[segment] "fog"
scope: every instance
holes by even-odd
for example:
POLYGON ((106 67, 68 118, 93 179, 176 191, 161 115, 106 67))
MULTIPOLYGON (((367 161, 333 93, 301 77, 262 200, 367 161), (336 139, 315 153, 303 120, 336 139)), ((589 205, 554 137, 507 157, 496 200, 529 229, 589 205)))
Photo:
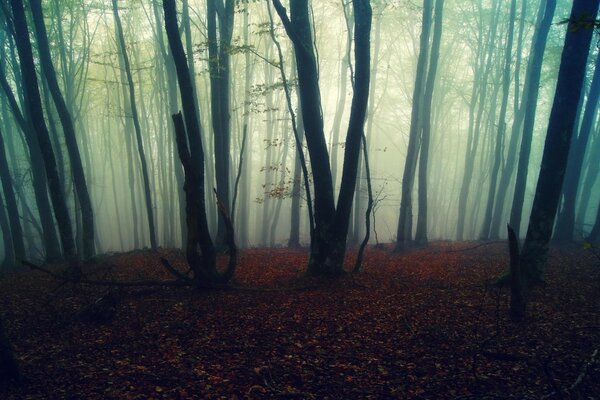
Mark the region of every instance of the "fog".
MULTIPOLYGON (((42 1, 50 53, 61 93, 71 115, 93 212, 95 254, 153 247, 148 214, 156 227, 156 246, 169 248, 185 246, 185 204, 183 177, 171 115, 182 109, 160 1, 124 0, 117 2, 131 78, 126 67, 110 0, 42 1), (151 209, 148 213, 142 158, 146 165, 151 209), (139 123, 133 119, 133 107, 139 116, 139 123)), ((309 217, 293 126, 307 121, 292 121, 280 68, 285 72, 295 119, 301 117, 294 47, 272 3, 263 1, 236 2, 232 20, 230 44, 225 44, 226 8, 217 10, 218 17, 211 23, 205 0, 177 1, 181 36, 187 56, 193 50, 193 67, 205 160, 205 195, 208 225, 213 237, 218 237, 218 213, 214 187, 230 216, 239 247, 288 247, 293 211, 299 207, 299 243, 310 245, 309 217), (211 67, 210 26, 216 24, 220 61, 211 67), (216 115, 230 116, 228 122, 216 122, 222 136, 229 126, 230 142, 215 134, 216 115), (229 69, 229 81, 211 77, 211 68, 229 69), (271 32, 271 25, 282 55, 282 65, 271 32), (216 170, 224 171, 224 184, 217 182, 216 170), (298 185, 299 206, 294 203, 294 182, 298 185), (226 107, 219 115, 216 107, 226 107)), ((540 23, 540 0, 452 0, 443 5, 439 53, 432 94, 419 104, 430 103, 430 113, 421 115, 431 130, 426 173, 426 240, 498 240, 506 237, 505 225, 510 221, 522 141, 526 90, 534 61, 534 36, 540 23)), ((370 83, 364 130, 370 163, 373 203, 370 244, 397 242, 402 186, 409 154, 411 125, 423 27, 423 2, 373 0, 372 6, 370 83)), ((340 189, 357 61, 354 57, 352 6, 346 2, 329 0, 310 3, 325 137, 335 191, 340 189)), ((8 97, 13 96, 26 120, 31 121, 10 10, 3 8, 0 33, 2 74, 7 83, 0 94, 0 130, 25 248, 24 258, 41 261, 48 257, 48 243, 34 187, 34 155, 8 97)), ((566 32, 572 1, 559 0, 553 13, 541 65, 524 196, 517 232, 524 238, 535 193, 566 32)), ((595 34, 589 55, 574 136, 581 137, 585 111, 591 107, 592 121, 583 151, 569 156, 583 159, 576 187, 574 226, 562 236, 576 240, 588 237, 595 223, 599 199, 598 176, 600 128, 596 99, 588 106, 598 48, 595 34)), ((41 68, 39 41, 27 16, 43 111, 79 255, 83 253, 84 223, 61 118, 41 68)), ((348 233, 348 246, 356 246, 365 235, 365 213, 368 197, 364 162, 360 162, 348 233)), ((419 211, 419 177, 414 170, 410 234, 416 230, 419 211)), ((3 223, 0 259, 8 259, 9 231, 14 225, 3 223)), ((7 198, 8 187, 3 181, 2 216, 6 222, 11 215, 7 198)), ((303 144, 311 186, 314 176, 327 172, 311 169, 311 155, 303 144)), ((431 48, 435 28, 432 15, 427 49, 431 48)), ((55 218, 52 229, 61 228, 55 218)))

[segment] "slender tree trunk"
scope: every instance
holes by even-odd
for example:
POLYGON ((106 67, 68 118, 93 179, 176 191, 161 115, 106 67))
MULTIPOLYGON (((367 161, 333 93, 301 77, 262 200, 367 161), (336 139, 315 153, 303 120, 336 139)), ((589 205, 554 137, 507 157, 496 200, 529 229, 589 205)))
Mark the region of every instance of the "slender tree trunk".
MULTIPOLYGON (((17 203, 11 175, 9 169, 3 136, 3 133, 0 129, 0 178, 6 202, 6 210, 8 214, 9 229, 3 229, 7 235, 10 231, 11 243, 10 249, 11 247, 14 251, 14 255, 17 259, 22 260, 26 258, 25 246, 23 239, 23 235, 17 203)), ((1 213, 5 213, 3 209, 1 213)))
MULTIPOLYGON (((479 31, 478 50, 479 57, 475 70, 475 74, 469 111, 469 130, 467 148, 465 153, 464 172, 459 196, 457 230, 457 240, 463 240, 465 236, 465 227, 467 224, 467 207, 469 198, 471 182, 473 178, 474 168, 479 142, 482 135, 480 130, 481 126, 483 113, 487 99, 487 92, 489 81, 489 77, 493 64, 493 57, 495 46, 498 22, 498 7, 501 2, 494 0, 492 3, 492 20, 488 35, 484 40, 483 35, 483 22, 480 23, 479 31)), ((480 14, 480 18, 483 18, 483 13, 481 7, 481 3, 477 3, 480 14)), ((474 223, 476 213, 470 213, 474 223)))
POLYGON ((420 38, 420 43, 415 82, 413 93, 412 102, 411 120, 407 153, 403 174, 401 189, 400 211, 396 241, 396 250, 400 250, 412 242, 413 212, 412 198, 419 150, 421 143, 421 137, 423 117, 423 109, 424 91, 429 50, 429 40, 432 18, 433 0, 424 0, 423 5, 423 20, 420 38))
POLYGON ((501 177, 498 186, 497 193, 490 231, 490 239, 498 239, 503 219, 505 215, 506 204, 506 200, 510 190, 510 183, 516 166, 517 152, 524 115, 524 108, 520 99, 526 97, 526 90, 521 91, 520 78, 520 74, 522 59, 523 38, 528 0, 522 0, 521 12, 519 20, 519 28, 518 33, 514 80, 513 122, 506 160, 501 173, 501 177))
POLYGON ((502 73, 502 96, 498 126, 493 155, 493 161, 488 192, 487 203, 480 235, 480 239, 488 239, 492 236, 491 229, 494 205, 494 201, 496 198, 496 188, 502 159, 503 155, 507 123, 506 118, 511 78, 512 53, 515 21, 516 17, 516 0, 511 0, 510 6, 509 25, 506 43, 506 48, 504 66, 502 73))
POLYGON ((135 132, 138 154, 140 161, 143 181, 144 195, 146 206, 146 211, 148 222, 151 247, 154 251, 158 248, 156 237, 156 233, 150 186, 150 183, 146 158, 143 145, 141 133, 141 128, 136 103, 134 84, 122 28, 121 22, 118 11, 117 0, 112 0, 113 15, 114 17, 116 34, 121 57, 124 65, 128 83, 129 91, 129 101, 131 108, 132 116, 135 132))
POLYGON ((333 187, 336 188, 336 183, 338 164, 338 155, 340 146, 339 137, 340 139, 341 122, 345 109, 347 93, 347 87, 348 75, 350 68, 350 61, 352 44, 353 28, 354 28, 350 13, 348 12, 345 0, 341 0, 341 5, 344 11, 347 33, 346 38, 345 54, 340 65, 340 77, 338 97, 336 104, 336 110, 334 116, 331 139, 331 145, 330 149, 333 187))
POLYGON ((331 270, 335 273, 339 273, 343 268, 350 217, 358 172, 361 143, 364 138, 364 129, 368 104, 370 83, 371 57, 370 39, 372 18, 372 10, 369 0, 354 0, 353 5, 355 29, 354 38, 355 79, 353 87, 354 91, 344 153, 344 162, 334 224, 334 244, 329 257, 331 264, 331 270))
POLYGON ((547 256, 548 248, 562 187, 577 110, 577 104, 581 91, 592 37, 593 29, 586 26, 590 19, 593 21, 598 11, 599 3, 595 0, 574 0, 561 59, 557 85, 550 117, 540 171, 526 238, 520 260, 521 269, 530 282, 541 281, 547 256))
POLYGON ((529 167, 529 162, 535 117, 539 90, 539 86, 543 56, 549 31, 556 6, 556 0, 548 0, 545 2, 540 2, 540 8, 538 12, 538 21, 536 25, 536 30, 534 34, 532 51, 529 58, 525 82, 527 97, 524 101, 525 113, 522 137, 521 142, 515 187, 512 204, 510 220, 510 224, 513 228, 518 236, 520 231, 524 199, 529 167))
POLYGON ((44 118, 38 83, 36 77, 35 68, 23 4, 21 0, 11 1, 15 34, 15 40, 19 54, 21 73, 28 109, 43 157, 49 191, 60 236, 64 255, 69 259, 73 259, 76 255, 76 251, 72 227, 64 195, 61 191, 61 186, 57 171, 56 160, 53 152, 49 135, 44 118))
MULTIPOLYGON (((47 184, 41 152, 37 139, 29 121, 26 121, 22 114, 14 96, 9 86, 4 73, 4 67, 0 71, 0 85, 1 85, 14 117, 22 131, 27 145, 28 155, 32 169, 32 183, 42 229, 42 239, 47 261, 55 261, 61 258, 60 246, 54 225, 50 203, 48 199, 47 188, 47 184)), ((6 118, 5 113, 2 118, 6 118)))
POLYGON ((308 273, 332 273, 325 265, 325 261, 329 254, 331 245, 333 241, 333 229, 335 210, 333 187, 330 164, 324 132, 317 64, 313 45, 308 3, 304 0, 291 0, 290 5, 291 20, 287 17, 287 12, 279 0, 273 0, 275 9, 282 20, 288 34, 292 40, 294 45, 305 134, 312 171, 319 171, 313 175, 314 187, 314 217, 315 225, 308 269, 308 273))
MULTIPOLYGON (((207 19, 209 68, 211 88, 211 110, 214 139, 215 172, 218 198, 228 211, 230 207, 230 143, 231 139, 230 116, 230 50, 234 17, 235 0, 207 0, 207 19)), ((223 247, 226 233, 224 217, 219 214, 216 242, 218 248, 223 247)))
POLYGON ((14 236, 11 231, 9 224, 8 218, 4 210, 6 210, 1 190, 0 193, 0 233, 2 236, 2 240, 4 251, 4 258, 0 264, 0 273, 14 270, 16 265, 16 261, 14 243, 14 236))
POLYGON ((586 104, 582 122, 579 130, 579 134, 574 141, 569 156, 563 192, 563 196, 564 200, 561 212, 559 213, 556 228, 555 240, 572 240, 575 229, 575 212, 577 196, 577 191, 581 178, 584 158, 589 139, 592 129, 598 106, 598 102, 600 95, 600 52, 598 52, 595 63, 595 69, 586 104))
POLYGON ((94 255, 94 221, 93 212, 77 141, 72 117, 59 87, 51 57, 41 4, 41 0, 30 0, 30 4, 36 35, 37 45, 41 62, 41 67, 62 124, 76 193, 81 212, 82 224, 83 258, 88 259, 94 255))
POLYGON ((428 219, 427 214, 428 207, 427 182, 428 165, 431 136, 431 120, 433 116, 431 109, 438 64, 442 32, 443 0, 436 0, 435 5, 435 17, 432 44, 424 92, 423 105, 422 141, 420 149, 418 176, 419 181, 418 185, 418 214, 415 241, 420 245, 426 244, 428 240, 427 231, 427 223, 428 219))
MULTIPOLYGON (((233 234, 233 226, 228 226, 227 242, 230 253, 229 263, 225 271, 221 272, 217 269, 216 260, 216 250, 208 228, 204 191, 205 174, 204 165, 204 152, 201 140, 202 134, 202 129, 198 112, 194 104, 194 93, 185 53, 183 47, 179 33, 175 0, 163 0, 163 7, 165 18, 165 26, 171 51, 176 68, 179 85, 182 106, 184 110, 185 123, 180 113, 173 116, 179 156, 185 171, 186 214, 187 230, 186 258, 194 273, 195 284, 200 287, 212 283, 225 283, 233 276, 236 264, 236 249, 233 234)), ((224 205, 220 204, 220 213, 226 213, 224 205)))

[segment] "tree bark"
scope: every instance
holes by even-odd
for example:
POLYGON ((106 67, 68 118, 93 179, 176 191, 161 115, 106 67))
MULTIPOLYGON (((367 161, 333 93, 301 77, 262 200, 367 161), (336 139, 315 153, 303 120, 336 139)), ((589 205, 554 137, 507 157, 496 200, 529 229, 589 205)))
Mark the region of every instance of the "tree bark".
POLYGON ((186 211, 187 233, 186 258, 194 274, 195 286, 200 287, 214 283, 225 283, 233 276, 237 259, 233 230, 224 205, 217 200, 220 212, 224 215, 227 226, 226 244, 229 249, 229 262, 227 267, 222 273, 217 269, 216 258, 216 250, 209 232, 204 194, 205 171, 204 166, 204 152, 201 140, 202 129, 198 113, 194 104, 194 93, 187 62, 177 24, 177 16, 175 0, 163 0, 163 7, 165 18, 165 26, 171 51, 176 68, 184 117, 180 113, 173 116, 178 151, 185 174, 184 190, 186 194, 186 211))
POLYGON ((432 102, 437 71, 442 33, 443 13, 444 0, 436 0, 435 5, 435 15, 433 37, 431 46, 431 50, 424 92, 422 117, 423 118, 418 173, 418 206, 417 225, 415 235, 415 242, 420 245, 427 244, 428 206, 427 182, 429 150, 431 138, 432 102))
POLYGON ((11 1, 15 34, 15 41, 19 55, 21 72, 27 106, 43 157, 48 186, 64 254, 67 259, 73 259, 76 255, 76 250, 71 223, 65 198, 61 190, 61 186, 58 174, 55 156, 53 152, 48 130, 45 123, 38 83, 36 77, 35 67, 29 35, 22 0, 11 1))
POLYGON ((531 145, 539 90, 542 62, 549 30, 551 25, 556 5, 556 0, 549 0, 545 2, 540 2, 540 9, 538 12, 538 21, 534 35, 532 47, 532 52, 529 58, 525 82, 527 97, 524 104, 525 112, 515 187, 512 203, 510 222, 518 237, 520 231, 527 178, 529 167, 529 161, 531 150, 531 145))
POLYGON ((412 205, 413 191, 419 150, 421 143, 421 137, 423 118, 423 110, 424 92, 429 50, 429 41, 432 19, 433 0, 424 0, 423 5, 423 18, 415 81, 413 92, 411 118, 407 154, 404 167, 401 189, 401 194, 399 218, 396 241, 396 251, 401 250, 412 242, 413 218, 413 203, 412 205))
POLYGON ((132 116, 135 132, 138 154, 140 161, 143 181, 144 195, 146 206, 146 213, 148 221, 151 247, 155 251, 158 246, 156 238, 156 232, 149 177, 147 163, 142 140, 140 123, 136 103, 134 84, 122 28, 121 21, 119 16, 117 0, 112 0, 112 7, 115 24, 116 34, 121 57, 124 65, 128 83, 129 93, 129 100, 131 108, 132 116))
POLYGON ((581 92, 593 30, 585 25, 597 15, 599 3, 595 0, 574 0, 561 59, 557 85, 550 117, 542 161, 526 238, 520 260, 521 271, 530 282, 541 281, 559 200, 577 111, 577 105, 581 92))
POLYGON ((42 70, 55 105, 62 125, 72 173, 75 190, 80 207, 82 220, 83 258, 88 259, 94 255, 94 222, 93 211, 77 141, 72 117, 59 87, 54 66, 51 57, 41 4, 41 0, 31 0, 29 3, 31 8, 32 18, 35 28, 36 37, 42 70))
MULTIPOLYGON (((230 48, 233 29, 235 0, 207 0, 207 22, 210 84, 211 88, 211 111, 214 141, 215 173, 218 199, 223 203, 227 211, 230 209, 230 143, 231 139, 230 114, 230 48)), ((216 241, 217 248, 221 248, 224 244, 226 232, 224 217, 219 213, 216 241)))
MULTIPOLYGON (((595 68, 579 133, 572 143, 572 147, 569 155, 563 193, 564 202, 558 217, 556 228, 555 239, 560 240, 572 240, 575 230, 575 211, 578 188, 582 173, 583 164, 585 153, 593 126, 600 95, 600 52, 598 52, 595 63, 595 68)), ((594 159, 590 162, 596 162, 594 159)))

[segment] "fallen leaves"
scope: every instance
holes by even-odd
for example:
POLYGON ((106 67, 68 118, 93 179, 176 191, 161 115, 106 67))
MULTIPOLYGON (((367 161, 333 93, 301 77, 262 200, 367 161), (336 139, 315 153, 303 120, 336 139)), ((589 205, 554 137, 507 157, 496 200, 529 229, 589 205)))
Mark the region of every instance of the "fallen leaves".
MULTIPOLYGON (((505 244, 476 247, 462 243, 440 243, 398 255, 371 248, 366 255, 364 272, 332 282, 303 276, 307 255, 301 251, 255 249, 243 251, 233 284, 243 288, 281 289, 310 286, 307 290, 256 291, 242 290, 197 292, 187 288, 144 290, 124 289, 118 292, 114 319, 102 325, 77 318, 79 311, 103 295, 102 288, 70 285, 53 292, 56 282, 37 271, 0 279, 0 306, 28 384, 20 388, 0 389, 0 398, 172 399, 355 398, 481 398, 510 393, 517 398, 537 398, 572 385, 600 343, 600 279, 594 258, 579 249, 554 249, 550 258, 546 286, 532 292, 530 317, 525 325, 513 325, 507 317, 507 291, 487 285, 508 263, 505 244), (519 360, 497 360, 484 354, 519 354, 519 360)), ((167 256, 179 270, 185 270, 184 260, 178 252, 161 254, 134 252, 105 258, 111 279, 167 279, 158 256, 167 256)), ((577 388, 583 395, 599 396, 600 368, 594 362, 577 388)))

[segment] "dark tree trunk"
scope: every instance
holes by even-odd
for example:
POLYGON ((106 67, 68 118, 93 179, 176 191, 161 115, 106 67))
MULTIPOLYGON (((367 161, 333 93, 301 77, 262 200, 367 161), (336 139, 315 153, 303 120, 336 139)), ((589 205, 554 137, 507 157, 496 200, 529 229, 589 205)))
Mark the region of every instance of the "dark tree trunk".
POLYGON ((353 10, 355 27, 354 38, 355 78, 353 87, 354 91, 352 99, 350 118, 345 143, 344 162, 334 224, 334 245, 330 255, 331 267, 334 272, 341 271, 343 267, 350 218, 358 171, 361 143, 364 136, 364 128, 369 97, 371 58, 370 38, 372 18, 372 11, 369 0, 353 0, 353 10))
POLYGON ((15 39, 20 61, 21 74, 25 91, 25 99, 34 130, 36 134, 44 162, 47 181, 64 254, 69 259, 74 259, 76 251, 72 227, 65 198, 62 192, 58 174, 55 156, 53 152, 48 130, 45 123, 31 46, 22 0, 11 1, 15 34, 15 39))
POLYGON ((138 154, 140 160, 143 182, 144 194, 146 206, 146 211, 149 227, 150 243, 153 250, 157 249, 156 231, 154 219, 154 216, 147 163, 142 140, 140 123, 136 103, 134 84, 122 28, 121 22, 118 11, 117 0, 112 0, 112 6, 118 45, 123 62, 128 83, 129 93, 129 101, 131 108, 133 122, 135 131, 138 154))
POLYGON ((490 239, 498 239, 506 208, 506 201, 510 187, 510 183, 516 166, 517 154, 517 147, 519 142, 524 113, 524 108, 519 99, 526 97, 526 90, 521 91, 520 80, 520 74, 522 57, 523 37, 527 7, 528 2, 523 0, 519 22, 519 26, 517 42, 516 60, 514 70, 514 87, 513 122, 506 160, 498 186, 492 220, 490 230, 490 239))
POLYGON ((41 152, 37 139, 30 123, 30 121, 26 121, 21 111, 6 79, 4 64, 0 70, 0 84, 8 102, 13 115, 24 135, 29 153, 29 157, 32 170, 32 179, 34 194, 40 219, 42 231, 42 239, 47 261, 55 261, 61 258, 60 245, 53 220, 51 208, 47 192, 47 184, 41 152))
POLYGON ((538 21, 534 35, 532 47, 532 52, 529 57, 525 83, 526 89, 527 97, 524 101, 525 112, 515 187, 512 203, 510 220, 510 224, 519 237, 525 193, 526 187, 532 138, 539 90, 542 62, 549 30, 551 25, 556 5, 556 0, 549 0, 540 4, 540 9, 538 13, 538 21))
POLYGON ((14 189, 8 163, 2 131, 0 131, 0 178, 6 202, 6 210, 8 214, 8 219, 10 227, 11 239, 12 243, 10 247, 14 250, 14 255, 17 259, 22 260, 26 258, 25 245, 24 247, 23 235, 18 208, 14 189))
POLYGON ((294 45, 305 134, 312 167, 314 183, 314 230, 311 242, 311 251, 308 272, 330 275, 335 275, 342 272, 346 241, 353 194, 355 189, 360 146, 368 99, 370 60, 370 41, 371 9, 367 0, 354 1, 356 78, 349 125, 346 140, 344 164, 337 211, 334 202, 333 185, 326 142, 324 134, 316 58, 313 46, 308 1, 292 0, 290 4, 291 19, 287 17, 287 12, 279 0, 273 0, 274 6, 283 23, 287 33, 294 45))
POLYGON ((423 18, 416 74, 412 100, 412 106, 408 148, 404 168, 401 189, 401 194, 399 218, 396 241, 396 250, 401 250, 412 242, 413 218, 413 203, 412 205, 413 191, 419 150, 421 143, 421 137, 423 118, 423 110, 424 90, 425 84, 429 50, 429 41, 432 19, 433 0, 424 0, 423 5, 423 18))
MULTIPOLYGON (((463 240, 465 237, 465 227, 467 224, 467 208, 470 192, 470 185, 472 180, 479 141, 481 135, 480 131, 483 112, 487 99, 487 91, 489 83, 489 77, 492 67, 493 55, 495 51, 495 46, 498 22, 498 9, 500 2, 496 0, 492 2, 492 22, 486 38, 484 40, 484 28, 480 22, 478 33, 479 37, 477 46, 474 84, 472 89, 469 110, 469 123, 467 144, 467 148, 465 153, 464 170, 459 197, 458 208, 457 235, 457 240, 463 240)), ((480 17, 483 18, 482 4, 479 2, 474 2, 478 6, 480 17)))
MULTIPOLYGON (((560 240, 572 240, 575 229, 575 213, 577 193, 582 173, 583 164, 585 153, 593 126, 600 95, 600 52, 598 52, 595 63, 595 69, 589 92, 581 126, 579 130, 579 134, 574 140, 569 155, 563 193, 564 202, 558 217, 556 228, 555 239, 560 240)), ((595 159, 590 162, 597 162, 595 159)))
POLYGON ((437 71, 442 33, 443 11, 444 0, 436 0, 435 5, 435 15, 433 37, 431 46, 431 50, 424 92, 422 116, 423 118, 418 173, 418 206, 417 225, 415 235, 415 243, 422 245, 427 244, 428 206, 427 182, 429 151, 431 138, 432 102, 437 71))
POLYGON ((2 241, 4 249, 4 258, 0 264, 0 273, 14 270, 16 265, 15 253, 13 241, 14 238, 9 225, 8 217, 6 217, 4 199, 0 190, 0 233, 2 236, 2 241))
MULTIPOLYGON (((207 20, 210 80, 211 86, 211 110, 214 139, 215 172, 218 198, 228 211, 230 207, 230 184, 229 180, 230 172, 230 90, 230 49, 233 27, 235 2, 231 0, 207 0, 207 20)), ((224 245, 226 230, 224 218, 220 213, 219 217, 216 240, 216 245, 219 249, 224 245)))
MULTIPOLYGON (((176 68, 184 117, 179 114, 173 115, 178 151, 185 174, 184 190, 186 194, 186 212, 187 232, 186 255, 187 260, 194 273, 195 284, 199 287, 213 283, 223 283, 229 280, 233 275, 236 263, 236 250, 233 238, 233 228, 229 224, 226 241, 230 251, 229 262, 226 271, 218 272, 216 262, 216 250, 212 239, 209 233, 204 192, 205 173, 204 164, 204 152, 201 140, 202 129, 198 113, 194 104, 194 93, 186 57, 179 33, 175 0, 163 0, 163 8, 165 16, 165 26, 171 51, 176 68)), ((227 215, 224 205, 220 204, 220 211, 227 215)))
POLYGON ((515 21, 516 15, 516 0, 511 0, 509 19, 509 27, 506 42, 506 49, 504 63, 504 67, 502 73, 502 98, 499 117, 497 134, 495 139, 493 157, 493 163, 490 175, 490 181, 486 207, 481 231, 480 238, 485 240, 491 237, 491 229, 494 205, 494 201, 496 198, 496 188, 503 154, 507 124, 506 119, 511 78, 512 53, 515 21))
POLYGON ((542 161, 526 238, 520 260, 520 268, 527 279, 534 282, 542 279, 544 265, 547 257, 548 245, 551 237, 567 163, 567 159, 577 111, 577 105, 581 92, 593 30, 585 25, 597 15, 599 4, 597 0, 574 0, 561 59, 557 85, 550 117, 542 161))
POLYGON ((328 153, 324 135, 323 118, 321 111, 321 100, 316 59, 313 46, 308 2, 304 0, 292 0, 290 4, 291 20, 288 19, 286 11, 278 0, 274 0, 273 3, 294 45, 305 134, 312 171, 319 171, 313 175, 314 183, 314 212, 315 228, 309 263, 309 273, 331 273, 325 269, 325 260, 328 256, 333 239, 332 235, 335 211, 333 187, 328 153))
POLYGON ((81 211, 82 227, 83 258, 88 259, 94 255, 94 222, 93 211, 77 141, 72 117, 59 87, 54 66, 51 57, 41 4, 41 0, 30 0, 30 4, 42 70, 55 105, 62 125, 72 173, 75 190, 81 211))

